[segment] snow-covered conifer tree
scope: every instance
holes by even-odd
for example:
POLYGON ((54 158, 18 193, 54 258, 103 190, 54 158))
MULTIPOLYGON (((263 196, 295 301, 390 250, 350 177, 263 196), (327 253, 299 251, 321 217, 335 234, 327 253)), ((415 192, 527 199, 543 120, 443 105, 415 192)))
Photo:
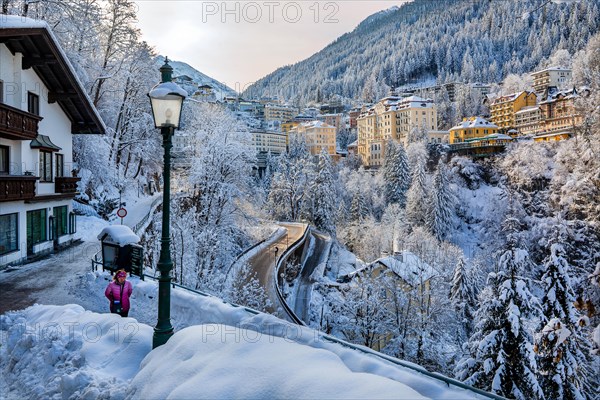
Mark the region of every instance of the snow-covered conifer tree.
POLYGON ((428 220, 428 226, 436 238, 441 241, 447 236, 452 226, 452 221, 454 213, 455 199, 454 193, 452 192, 446 172, 446 167, 442 160, 440 159, 436 173, 433 179, 433 186, 431 192, 431 205, 430 214, 428 220))
POLYGON ((319 156, 316 174, 312 189, 312 218, 316 227, 328 233, 335 234, 337 197, 336 194, 336 181, 334 177, 333 165, 329 156, 324 148, 319 156))
POLYGON ((457 377, 467 383, 506 397, 522 400, 545 398, 536 376, 537 368, 531 337, 526 326, 529 318, 537 317, 539 305, 535 297, 529 290, 527 280, 520 275, 531 266, 527 251, 517 246, 516 228, 520 223, 509 216, 503 225, 508 239, 507 248, 501 255, 497 265, 497 273, 488 276, 488 287, 481 292, 480 307, 476 314, 476 322, 475 331, 466 346, 470 354, 461 360, 456 369, 457 377))
POLYGON ((426 151, 421 144, 411 144, 408 149, 412 167, 412 181, 409 189, 407 193, 406 212, 407 219, 413 226, 421 226, 426 224, 427 218, 427 211, 429 206, 428 197, 429 192, 425 170, 426 164, 426 151))
POLYGON ((387 141, 385 151, 385 157, 382 171, 385 184, 384 190, 384 194, 387 204, 396 203, 403 207, 406 205, 406 193, 410 186, 411 182, 411 178, 407 155, 403 146, 392 140, 387 141))
POLYGON ((589 365, 586 355, 588 351, 580 326, 580 317, 574 306, 575 298, 569 273, 570 266, 566 258, 564 245, 558 240, 554 240, 550 245, 550 253, 545 262, 545 269, 541 280, 543 288, 542 310, 543 316, 539 332, 536 336, 536 348, 540 379, 547 399, 586 399, 591 393, 588 379, 589 373, 589 365))
POLYGON ((474 283, 465 261, 463 257, 461 257, 455 267, 450 290, 450 298, 462 323, 466 336, 470 336, 472 323, 473 309, 476 299, 474 283))

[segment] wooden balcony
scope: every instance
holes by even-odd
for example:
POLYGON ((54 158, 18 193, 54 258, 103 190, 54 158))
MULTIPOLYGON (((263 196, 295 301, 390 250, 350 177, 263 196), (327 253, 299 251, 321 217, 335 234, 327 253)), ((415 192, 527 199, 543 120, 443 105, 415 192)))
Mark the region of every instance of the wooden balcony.
POLYGON ((79 177, 55 177, 55 193, 69 194, 73 194, 73 195, 77 194, 77 183, 82 179, 79 177))
POLYGON ((15 140, 31 140, 35 139, 38 133, 38 124, 42 119, 42 117, 20 110, 2 103, 0 103, 0 137, 15 140))
POLYGON ((0 176, 0 202, 10 201, 27 200, 34 198, 35 196, 36 181, 38 178, 34 176, 1 175, 0 176))

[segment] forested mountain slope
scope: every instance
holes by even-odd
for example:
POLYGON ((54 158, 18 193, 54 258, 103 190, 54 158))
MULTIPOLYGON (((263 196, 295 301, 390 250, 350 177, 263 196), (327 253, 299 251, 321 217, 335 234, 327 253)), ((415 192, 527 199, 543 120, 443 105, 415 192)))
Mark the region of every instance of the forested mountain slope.
POLYGON ((335 94, 348 98, 360 98, 366 84, 375 80, 379 92, 385 93, 387 86, 413 83, 429 77, 437 77, 438 81, 498 82, 511 73, 519 74, 531 71, 558 49, 566 49, 572 54, 584 47, 588 40, 600 27, 600 1, 588 0, 563 2, 543 0, 498 1, 494 0, 417 0, 397 8, 392 8, 369 17, 353 31, 342 36, 321 51, 301 62, 280 68, 257 82, 246 91, 245 96, 276 95, 289 101, 300 103, 312 100, 318 101, 335 94))

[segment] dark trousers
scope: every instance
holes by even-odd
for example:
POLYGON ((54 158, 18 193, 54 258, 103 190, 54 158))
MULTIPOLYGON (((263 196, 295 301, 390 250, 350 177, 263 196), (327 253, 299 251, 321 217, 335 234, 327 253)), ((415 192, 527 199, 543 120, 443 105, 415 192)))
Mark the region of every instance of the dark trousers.
POLYGON ((112 305, 111 305, 110 309, 111 313, 116 313, 120 315, 122 317, 128 317, 129 310, 121 310, 121 312, 117 312, 112 305))

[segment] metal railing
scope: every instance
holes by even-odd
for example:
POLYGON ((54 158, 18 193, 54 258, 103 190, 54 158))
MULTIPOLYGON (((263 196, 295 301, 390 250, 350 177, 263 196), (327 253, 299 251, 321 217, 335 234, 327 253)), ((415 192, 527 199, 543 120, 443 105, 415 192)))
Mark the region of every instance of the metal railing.
POLYGON ((132 229, 138 236, 140 232, 140 231, 154 212, 156 205, 162 201, 162 197, 157 197, 152 203, 149 211, 148 212, 141 221, 136 224, 132 229))
POLYGON ((278 259, 276 265, 276 272, 274 278, 275 282, 276 293, 279 300, 285 312, 292 321, 298 325, 307 326, 295 313, 287 303, 280 288, 278 279, 283 262, 287 259, 292 252, 296 250, 299 246, 305 242, 310 230, 308 224, 305 229, 304 234, 290 246, 286 249, 278 259))

